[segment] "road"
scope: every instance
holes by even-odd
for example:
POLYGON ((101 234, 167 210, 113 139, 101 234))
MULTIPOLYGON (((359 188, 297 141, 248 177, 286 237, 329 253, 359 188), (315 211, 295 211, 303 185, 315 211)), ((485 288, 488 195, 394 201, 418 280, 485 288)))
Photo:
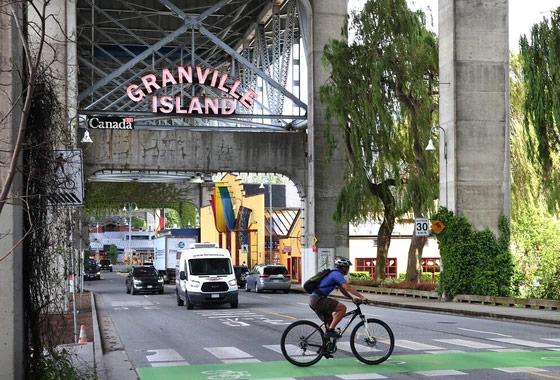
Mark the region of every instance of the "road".
MULTIPOLYGON (((177 306, 173 285, 166 285, 164 295, 131 295, 125 293, 124 275, 116 273, 103 272, 101 281, 89 281, 86 286, 96 293, 101 302, 102 311, 110 317, 122 344, 142 380, 169 379, 179 380, 218 379, 289 379, 324 380, 393 379, 424 379, 428 378, 473 380, 490 379, 526 380, 533 379, 560 379, 560 328, 385 308, 370 306, 361 307, 367 316, 379 318, 387 322, 394 331, 396 342, 395 349, 389 361, 379 366, 367 366, 357 361, 350 352, 347 333, 338 344, 338 350, 333 359, 324 359, 310 368, 298 368, 285 361, 279 349, 280 337, 286 326, 298 319, 318 320, 307 304, 307 295, 301 294, 259 293, 240 291, 239 309, 231 309, 229 305, 209 307, 196 307, 192 310, 177 306)), ((349 309, 354 306, 350 303, 346 303, 349 309)))

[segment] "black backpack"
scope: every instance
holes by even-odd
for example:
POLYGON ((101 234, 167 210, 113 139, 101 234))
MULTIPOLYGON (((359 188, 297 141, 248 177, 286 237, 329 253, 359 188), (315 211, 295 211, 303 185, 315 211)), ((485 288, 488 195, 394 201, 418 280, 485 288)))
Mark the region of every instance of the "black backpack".
POLYGON ((324 269, 318 273, 307 280, 303 285, 304 290, 308 293, 310 294, 317 290, 322 279, 331 272, 331 269, 324 269))

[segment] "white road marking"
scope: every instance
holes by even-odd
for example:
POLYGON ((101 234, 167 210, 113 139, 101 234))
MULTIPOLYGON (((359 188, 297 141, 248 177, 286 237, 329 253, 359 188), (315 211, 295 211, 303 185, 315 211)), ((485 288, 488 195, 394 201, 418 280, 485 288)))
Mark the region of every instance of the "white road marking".
MULTIPOLYGON (((348 352, 352 352, 349 342, 337 342, 337 348, 348 352)), ((359 344, 355 344, 356 349, 360 352, 377 351, 382 351, 378 349, 373 349, 364 345, 359 344)))
POLYGON ((365 373, 363 374, 340 375, 335 376, 344 380, 360 380, 381 379, 386 379, 387 377, 378 374, 370 373, 365 373))
POLYGON ((477 332, 481 333, 494 335, 507 337, 511 337, 511 335, 502 334, 498 333, 490 332, 486 331, 476 330, 465 328, 457 328, 460 330, 475 332, 477 332))
POLYGON ((464 351, 456 350, 442 350, 440 351, 425 351, 425 353, 434 354, 451 354, 460 353, 464 353, 464 351))
POLYGON ((244 319, 258 317, 264 317, 264 315, 260 314, 250 314, 246 315, 232 314, 222 314, 224 315, 207 316, 207 318, 211 319, 230 318, 240 318, 244 319))
POLYGON ((235 347, 205 347, 204 349, 211 353, 219 359, 228 359, 249 358, 253 356, 235 347))
POLYGON ((263 379, 264 378, 258 379, 253 379, 256 380, 296 380, 296 379, 291 377, 289 378, 271 378, 273 379, 269 378, 263 379))
POLYGON ((414 372, 414 373, 428 377, 447 376, 463 375, 467 375, 467 373, 462 372, 455 370, 433 370, 431 371, 420 371, 414 372))
POLYGON ((269 299, 273 297, 268 296, 260 295, 260 297, 264 298, 268 298, 269 299))
POLYGON ((112 307, 118 307, 127 306, 131 307, 136 306, 149 306, 153 305, 153 303, 149 301, 141 300, 133 300, 131 301, 112 301, 111 304, 112 307))
POLYGON ((512 338, 491 338, 491 340, 498 341, 511 344, 525 346, 536 348, 556 348, 559 346, 557 345, 552 345, 545 343, 531 341, 512 338))
POLYGON ((298 302, 297 304, 305 306, 309 306, 309 304, 307 303, 300 303, 298 302))
MULTIPOLYGON (((263 347, 264 347, 278 353, 282 353, 280 345, 263 345, 263 347)), ((287 345, 287 349, 288 347, 291 349, 292 349, 297 347, 294 345, 287 345)))
POLYGON ((541 339, 549 341, 558 342, 560 342, 560 339, 558 338, 541 338, 541 339))
POLYGON ((511 367, 509 368, 493 368, 496 370, 508 373, 533 372, 547 372, 549 371, 543 369, 532 367, 511 367))
POLYGON ((407 340, 395 340, 395 346, 417 351, 420 350, 442 350, 445 348, 441 347, 435 346, 416 342, 407 340))
POLYGON ((490 351, 499 352, 529 352, 529 350, 521 349, 490 349, 490 351))
POLYGON ((143 308, 146 310, 158 310, 161 308, 157 306, 144 306, 143 308))
POLYGON ((161 362, 151 363, 151 366, 154 367, 176 366, 188 366, 189 364, 189 363, 185 361, 182 361, 178 362, 161 362))
POLYGON ((478 349, 498 349, 505 348, 501 346, 488 344, 472 341, 460 339, 432 339, 435 341, 440 342, 466 347, 478 349))
POLYGON ((257 362, 261 362, 261 361, 255 358, 245 358, 241 359, 225 359, 221 361, 225 364, 248 363, 257 362))
POLYGON ((169 362, 173 361, 176 362, 180 361, 184 361, 184 358, 173 349, 163 349, 159 350, 146 350, 146 357, 149 362, 169 362), (155 353, 152 355, 147 355, 150 353, 155 353))

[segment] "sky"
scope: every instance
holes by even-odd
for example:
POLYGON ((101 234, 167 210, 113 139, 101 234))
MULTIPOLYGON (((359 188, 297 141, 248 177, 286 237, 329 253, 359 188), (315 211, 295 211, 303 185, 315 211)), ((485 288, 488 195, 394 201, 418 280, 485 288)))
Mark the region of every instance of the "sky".
MULTIPOLYGON (((560 0, 509 0, 509 47, 511 51, 519 52, 519 37, 524 34, 529 35, 532 25, 541 21, 543 17, 550 18, 550 11, 557 9, 560 5, 560 0)), ((411 9, 422 9, 426 13, 431 12, 434 22, 434 30, 437 34, 437 28, 438 16, 437 12, 438 6, 438 0, 407 0, 408 4, 411 9)), ((349 9, 362 7, 366 0, 349 0, 349 9)))

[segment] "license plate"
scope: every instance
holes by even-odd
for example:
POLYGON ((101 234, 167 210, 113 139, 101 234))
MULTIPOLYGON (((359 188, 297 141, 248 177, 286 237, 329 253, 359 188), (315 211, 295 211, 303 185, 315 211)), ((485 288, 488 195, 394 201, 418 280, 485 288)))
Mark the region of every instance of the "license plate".
POLYGON ((153 288, 153 286, 151 285, 147 285, 147 288, 153 288))
POLYGON ((220 295, 218 294, 213 294, 212 293, 211 298, 219 298, 220 295))

